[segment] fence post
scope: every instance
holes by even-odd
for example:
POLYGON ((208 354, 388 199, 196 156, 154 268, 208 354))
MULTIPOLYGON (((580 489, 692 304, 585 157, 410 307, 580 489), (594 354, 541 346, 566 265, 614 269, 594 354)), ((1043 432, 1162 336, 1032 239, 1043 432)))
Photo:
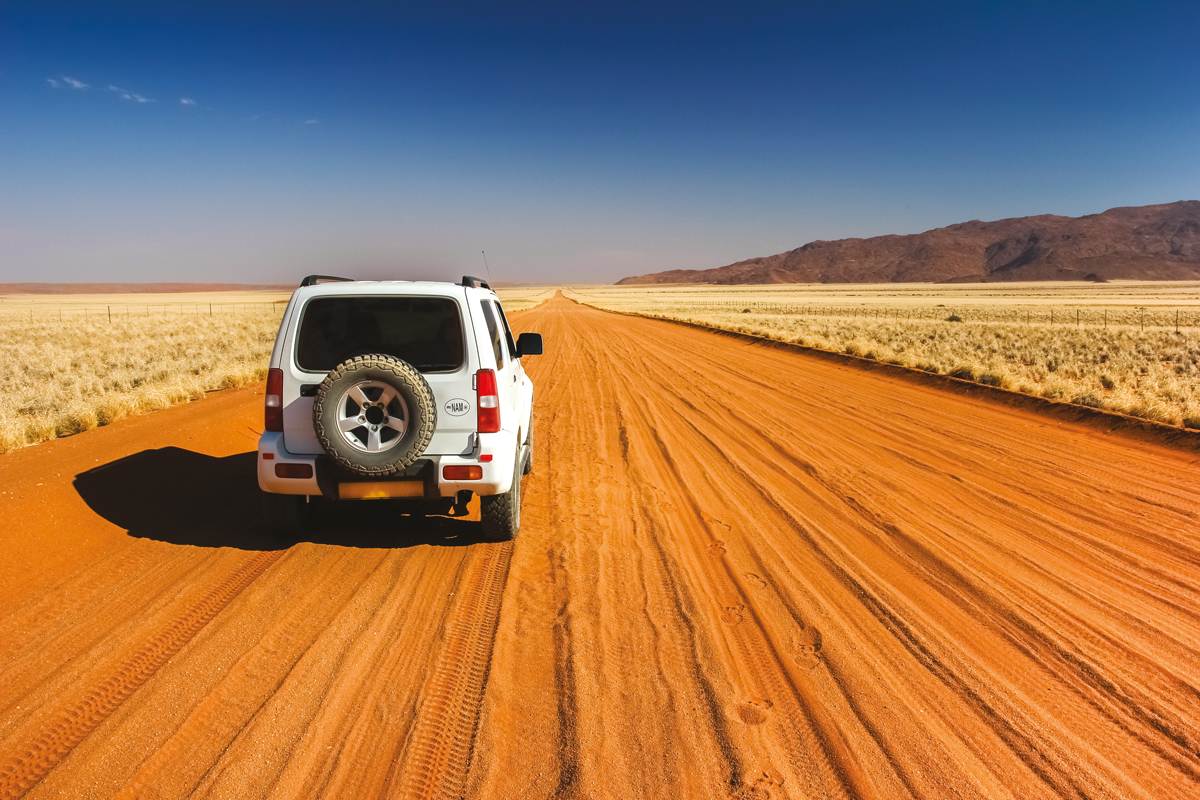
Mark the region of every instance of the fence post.
POLYGON ((1177 308, 1175 319, 1175 331, 1178 335, 1179 331, 1179 312, 1177 308))
POLYGON ((107 307, 109 325, 111 326, 112 320, 111 310, 111 306, 107 307))

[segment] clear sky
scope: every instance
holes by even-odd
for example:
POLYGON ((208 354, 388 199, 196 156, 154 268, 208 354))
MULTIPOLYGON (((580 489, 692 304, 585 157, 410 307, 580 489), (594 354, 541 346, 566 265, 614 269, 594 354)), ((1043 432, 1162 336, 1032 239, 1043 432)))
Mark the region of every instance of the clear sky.
POLYGON ((671 268, 708 268, 791 249, 812 240, 916 232, 961 221, 1052 213, 1075 216, 1121 206, 1200 199, 1200 2, 816 3, 359 3, 9 2, 0 11, 0 281, 172 281, 277 283, 318 272, 377 278, 484 276, 483 250, 496 281, 600 282, 671 268))

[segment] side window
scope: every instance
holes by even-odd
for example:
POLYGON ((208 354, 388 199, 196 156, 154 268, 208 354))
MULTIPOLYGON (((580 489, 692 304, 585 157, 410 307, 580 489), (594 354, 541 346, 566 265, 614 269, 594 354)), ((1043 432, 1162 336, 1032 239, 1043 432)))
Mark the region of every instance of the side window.
POLYGON ((487 328, 489 337, 495 354, 496 365, 498 369, 503 368, 504 362, 502 357, 501 338, 501 333, 500 328, 490 302, 484 300, 481 305, 487 328))
POLYGON ((498 315, 504 330, 509 357, 513 359, 517 358, 517 349, 515 341, 505 315, 499 303, 493 301, 498 315))

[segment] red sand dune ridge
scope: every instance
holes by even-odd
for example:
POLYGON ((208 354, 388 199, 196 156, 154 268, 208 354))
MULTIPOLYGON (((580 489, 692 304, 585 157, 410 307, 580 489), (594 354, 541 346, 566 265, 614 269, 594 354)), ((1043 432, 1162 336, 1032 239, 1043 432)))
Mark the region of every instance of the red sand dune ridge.
POLYGON ((1196 455, 818 359, 660 321, 608 314, 558 298, 514 318, 518 328, 544 334, 548 353, 528 365, 538 389, 534 473, 526 479, 523 530, 514 545, 476 542, 474 519, 398 520, 371 503, 347 509, 293 540, 268 537, 258 516, 252 451, 261 415, 261 390, 236 391, 0 457, 0 506, 8 568, 0 579, 0 797, 799 798, 1182 798, 1200 791, 1200 466, 1196 455))

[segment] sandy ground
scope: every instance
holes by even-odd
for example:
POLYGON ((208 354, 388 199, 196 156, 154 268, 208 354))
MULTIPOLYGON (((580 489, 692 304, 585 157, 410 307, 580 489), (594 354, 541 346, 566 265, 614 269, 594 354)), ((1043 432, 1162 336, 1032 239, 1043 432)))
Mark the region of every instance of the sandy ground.
POLYGON ((381 501, 364 502, 289 540, 262 531, 253 471, 262 389, 239 390, 0 457, 0 797, 425 798, 1180 798, 1200 796, 1200 458, 805 356, 658 321, 609 315, 556 298, 514 320, 546 337, 547 355, 529 361, 538 392, 534 474, 526 478, 523 529, 514 545, 478 542, 475 519, 397 519, 381 501))

